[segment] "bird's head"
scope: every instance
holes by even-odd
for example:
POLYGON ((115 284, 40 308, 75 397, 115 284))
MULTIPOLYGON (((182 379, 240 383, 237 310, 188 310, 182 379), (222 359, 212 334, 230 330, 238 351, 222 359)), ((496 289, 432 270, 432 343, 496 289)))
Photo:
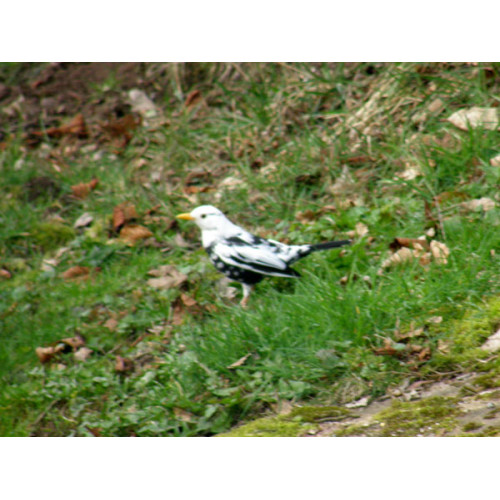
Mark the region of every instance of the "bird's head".
POLYGON ((215 207, 208 205, 203 205, 196 208, 189 213, 183 213, 175 216, 180 219, 194 221, 202 231, 218 230, 229 221, 221 211, 215 207))

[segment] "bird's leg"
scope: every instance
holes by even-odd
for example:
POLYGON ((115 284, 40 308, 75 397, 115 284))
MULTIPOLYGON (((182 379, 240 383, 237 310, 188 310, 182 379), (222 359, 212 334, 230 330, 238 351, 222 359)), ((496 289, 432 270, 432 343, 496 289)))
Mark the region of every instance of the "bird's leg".
POLYGON ((244 308, 246 308, 248 304, 249 296, 252 290, 252 288, 251 286, 244 283, 242 283, 243 291, 243 297, 240 303, 240 305, 244 308))

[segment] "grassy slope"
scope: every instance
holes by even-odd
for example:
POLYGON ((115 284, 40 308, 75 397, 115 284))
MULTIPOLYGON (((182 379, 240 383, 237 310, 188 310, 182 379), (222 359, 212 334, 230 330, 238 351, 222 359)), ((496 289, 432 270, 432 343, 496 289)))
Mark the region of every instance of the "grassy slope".
MULTIPOLYGON (((459 108, 496 106, 500 79, 496 66, 493 79, 479 66, 400 65, 322 65, 250 65, 243 68, 243 76, 224 76, 224 66, 199 66, 198 83, 206 100, 187 112, 181 99, 168 105, 169 127, 138 132, 122 156, 79 151, 66 160, 68 166, 57 173, 38 151, 24 151, 20 140, 12 140, 1 154, 1 260, 13 277, 0 283, 2 395, 0 425, 2 435, 200 435, 216 433, 285 400, 316 399, 338 405, 364 394, 377 395, 402 378, 456 368, 456 352, 437 355, 437 340, 453 342, 445 319, 460 316, 463 307, 481 308, 481 298, 498 292, 498 256, 491 251, 499 248, 498 209, 467 211, 458 204, 466 198, 497 197, 499 170, 488 163, 499 152, 498 132, 479 129, 463 132, 443 120, 459 108), (201 251, 179 247, 174 240, 179 231, 191 242, 198 242, 198 230, 186 225, 168 229, 174 214, 205 202, 216 204, 234 220, 264 235, 293 242, 314 242, 342 236, 360 222, 367 225, 371 239, 359 238, 340 258, 338 251, 317 254, 296 265, 305 278, 295 281, 271 279, 260 284, 247 311, 222 301, 213 285, 218 278, 201 251), (447 266, 430 265, 427 271, 415 262, 377 273, 394 236, 419 237, 432 225, 451 251, 447 266), (141 218, 164 248, 139 244, 132 248, 109 238, 108 227, 114 205, 132 200, 140 215, 160 201, 159 218, 141 218), (444 326, 429 328, 417 342, 432 350, 430 361, 375 355, 399 323, 401 331, 437 315, 445 316, 444 326), (168 262, 190 277, 186 293, 198 302, 198 314, 185 314, 182 325, 173 319, 180 290, 158 290, 147 286, 148 271, 168 262), (70 353, 60 356, 65 368, 39 364, 33 350, 79 332, 95 353, 84 363, 74 361, 70 353), (41 174, 54 178, 63 190, 56 196, 26 200, 26 181, 41 174), (99 266, 102 271, 86 283, 68 283, 58 273, 74 265, 99 266), (216 189, 186 196, 182 189, 188 175, 197 169, 212 173, 200 181, 216 189), (69 200, 70 185, 99 177, 99 188, 83 201, 69 200), (135 371, 125 376, 113 368, 117 353, 135 360, 135 371), (69 247, 54 271, 41 271, 42 259, 53 257, 61 245, 69 247), (455 193, 442 202, 441 213, 426 214, 425 205, 444 192, 455 193), (95 217, 91 229, 72 231, 74 221, 86 211, 95 217), (408 165, 418 166, 424 175, 409 181, 394 176, 408 165), (218 184, 228 176, 241 182, 224 191, 218 184), (425 111, 439 97, 444 104, 441 113, 425 111), (250 357, 237 369, 227 367, 249 353, 250 357), (110 317, 119 321, 113 332, 104 325, 110 317), (344 164, 350 176, 340 184, 344 164), (342 275, 350 278, 344 286, 338 285, 342 275)), ((484 339, 485 331, 470 339, 472 348, 484 339)))

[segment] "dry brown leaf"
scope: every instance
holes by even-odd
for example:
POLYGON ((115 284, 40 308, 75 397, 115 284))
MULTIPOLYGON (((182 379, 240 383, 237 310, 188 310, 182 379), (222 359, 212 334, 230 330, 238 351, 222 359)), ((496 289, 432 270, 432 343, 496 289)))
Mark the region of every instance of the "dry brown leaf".
POLYGON ((233 363, 227 366, 227 369, 234 369, 243 365, 246 361, 251 355, 251 353, 249 353, 239 359, 233 363))
POLYGON ((8 270, 4 269, 0 269, 0 278, 7 279, 9 279, 13 276, 12 275, 8 270))
POLYGON ((124 373, 131 372, 134 368, 134 363, 131 359, 127 358, 117 355, 115 361, 115 366, 114 368, 116 372, 120 373, 124 373))
POLYGON ((490 165, 493 167, 500 167, 500 154, 490 159, 490 165))
POLYGON ((369 230, 367 225, 361 222, 358 222, 355 226, 355 231, 354 229, 355 235, 355 236, 362 237, 368 234, 369 230))
POLYGON ((433 201, 434 204, 439 203, 439 204, 443 203, 447 201, 451 201, 456 202, 458 198, 459 199, 465 199, 468 197, 467 194, 461 192, 455 191, 447 191, 443 192, 438 195, 434 196, 433 201))
POLYGON ((403 179, 408 181, 413 180, 417 177, 423 175, 421 169, 417 166, 413 165, 407 165, 405 170, 396 174, 396 177, 403 179))
POLYGON ((429 347, 425 347, 419 352, 418 357, 419 361, 424 361, 429 359, 431 355, 431 351, 429 347))
POLYGON ((373 349, 373 352, 377 355, 386 355, 400 357, 404 353, 404 349, 396 349, 396 345, 393 340, 389 338, 384 338, 384 344, 382 347, 373 349))
POLYGON ((90 268, 85 266, 73 266, 61 274, 62 278, 66 280, 85 279, 89 277, 90 272, 90 268))
POLYGON ((400 237, 396 237, 393 241, 389 246, 390 248, 395 250, 403 247, 416 249, 417 250, 428 250, 429 246, 428 242, 424 239, 404 238, 400 237))
POLYGON ((178 288, 187 281, 188 277, 184 274, 179 271, 175 266, 171 265, 165 265, 155 269, 151 270, 147 273, 153 276, 157 276, 157 278, 152 278, 147 281, 147 284, 152 287, 161 289, 178 288))
POLYGON ((182 324, 184 320, 185 310, 183 306, 178 302, 177 302, 173 304, 171 320, 172 324, 177 326, 182 325, 182 324))
POLYGON ((76 350, 84 346, 85 345, 85 341, 83 337, 81 335, 77 334, 76 336, 67 338, 61 339, 61 342, 69 346, 74 350, 76 350))
POLYGON ((481 198, 460 203, 462 207, 468 210, 475 211, 481 210, 488 211, 494 209, 496 205, 495 201, 491 199, 486 197, 481 198))
POLYGON ((103 326, 109 330, 109 331, 114 332, 119 324, 117 319, 113 318, 109 318, 104 324, 103 326))
POLYGON ((87 360, 93 352, 93 350, 87 347, 80 347, 74 354, 74 359, 77 361, 83 362, 87 360))
POLYGON ((473 108, 459 110, 451 115, 448 119, 448 121, 458 128, 467 131, 469 127, 474 128, 481 127, 490 130, 495 130, 498 126, 498 116, 496 108, 489 108, 471 107, 473 108))
POLYGON ((141 119, 131 114, 129 114, 115 120, 100 124, 101 128, 113 141, 116 147, 121 148, 125 147, 129 143, 132 138, 131 132, 141 124, 141 119))
POLYGON ((430 250, 434 259, 437 264, 443 264, 443 265, 447 264, 447 258, 450 254, 450 251, 446 245, 436 240, 432 240, 430 244, 430 250))
POLYGON ((198 90, 192 90, 187 96, 184 104, 187 109, 189 109, 195 105, 201 102, 202 98, 202 93, 198 90))
POLYGON ((202 186, 191 185, 183 187, 183 191, 186 195, 190 195, 207 192, 213 191, 216 189, 212 186, 202 186))
POLYGON ((56 355, 64 350, 65 348, 64 344, 58 344, 54 346, 44 347, 37 347, 35 350, 36 354, 39 359, 41 363, 48 363, 56 355))
POLYGON ((126 201, 114 207, 113 212, 113 217, 112 224, 114 232, 119 232, 122 227, 126 224, 137 219, 138 217, 135 207, 131 202, 126 201))
POLYGON ((197 305, 197 301, 191 297, 184 293, 181 293, 181 300, 184 305, 188 308, 195 307, 193 306, 197 305))
POLYGON ((94 178, 90 182, 86 183, 81 183, 71 186, 72 194, 75 198, 82 199, 86 198, 92 190, 96 188, 99 182, 98 179, 94 178))
POLYGON ((179 419, 185 422, 189 422, 192 420, 193 416, 192 414, 182 409, 175 407, 174 406, 173 411, 175 416, 179 419))
POLYGON ((388 267, 394 264, 398 264, 409 261, 413 260, 414 254, 412 250, 408 248, 404 247, 401 248, 389 257, 382 262, 381 267, 384 268, 388 267))
POLYGON ((93 221, 93 216, 89 213, 84 213, 77 219, 73 225, 74 228, 76 229, 90 225, 93 221))
POLYGON ((139 241, 148 238, 154 234, 150 230, 143 226, 137 225, 126 225, 121 229, 119 238, 124 241, 130 245, 133 245, 139 241))
POLYGON ((303 224, 309 224, 309 223, 318 219, 318 214, 312 210, 308 209, 306 210, 301 212, 297 212, 295 216, 296 219, 303 224))
POLYGON ((52 127, 47 129, 43 131, 38 131, 32 132, 33 135, 38 136, 42 136, 46 135, 50 137, 60 137, 64 135, 74 135, 80 138, 85 138, 88 134, 86 125, 82 114, 79 114, 74 117, 70 123, 62 125, 58 127, 52 127))
POLYGON ((412 338, 418 337, 423 335, 424 331, 424 327, 415 328, 413 324, 410 324, 410 330, 405 332, 401 332, 397 331, 395 335, 398 340, 406 340, 412 338))

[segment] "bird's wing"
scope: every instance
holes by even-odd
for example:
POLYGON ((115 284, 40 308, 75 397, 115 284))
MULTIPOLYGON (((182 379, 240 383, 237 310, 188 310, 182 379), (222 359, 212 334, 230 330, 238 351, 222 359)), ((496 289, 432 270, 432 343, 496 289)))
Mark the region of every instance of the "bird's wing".
POLYGON ((287 270, 288 266, 286 256, 283 252, 283 244, 278 245, 247 233, 241 234, 220 240, 213 246, 213 250, 225 263, 260 273, 281 273, 287 270))

